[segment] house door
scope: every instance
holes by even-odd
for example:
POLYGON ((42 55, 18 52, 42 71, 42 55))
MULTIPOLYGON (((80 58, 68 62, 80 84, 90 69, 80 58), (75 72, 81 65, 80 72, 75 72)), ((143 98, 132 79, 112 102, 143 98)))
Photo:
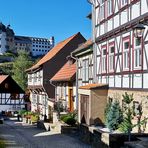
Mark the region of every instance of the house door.
POLYGON ((79 96, 82 98, 80 98, 81 100, 80 104, 81 102, 80 107, 81 107, 80 110, 81 119, 81 123, 86 123, 87 124, 89 120, 88 117, 89 119, 88 111, 89 113, 89 96, 87 95, 83 95, 79 96))
POLYGON ((74 107, 73 96, 73 89, 70 88, 69 91, 69 108, 70 112, 73 112, 74 111, 74 107))

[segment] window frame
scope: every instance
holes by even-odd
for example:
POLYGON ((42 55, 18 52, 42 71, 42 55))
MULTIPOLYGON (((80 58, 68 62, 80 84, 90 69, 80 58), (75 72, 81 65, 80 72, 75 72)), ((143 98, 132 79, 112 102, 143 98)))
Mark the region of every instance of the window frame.
POLYGON ((109 17, 113 15, 114 13, 114 0, 106 0, 107 5, 106 3, 107 7, 106 10, 107 8, 107 17, 109 17), (109 11, 110 9, 109 8, 113 9, 112 10, 112 12, 110 14, 109 11), (111 4, 109 6, 109 1, 111 4))
POLYGON ((107 73, 107 45, 103 45, 101 48, 101 70, 102 74, 107 73), (103 62, 104 64, 103 60, 105 59, 106 66, 103 68, 103 62), (103 55, 103 50, 106 50, 106 54, 103 55))
POLYGON ((99 10, 100 8, 99 12, 100 16, 99 14, 100 22, 104 20, 106 16, 106 0, 100 0, 103 2, 100 2, 100 6, 99 10), (104 11, 102 13, 102 7, 104 11), (103 14, 103 15, 102 16, 102 14, 103 14))
POLYGON ((131 53, 131 49, 130 44, 131 44, 130 35, 129 36, 123 37, 122 40, 122 71, 130 71, 130 66, 131 68, 130 64, 131 65, 130 57, 131 53), (126 56, 129 58, 127 59, 126 60, 127 60, 126 63, 128 64, 127 68, 125 65, 125 55, 124 53, 128 54, 126 56), (125 51, 124 44, 125 43, 128 42, 129 44, 129 46, 125 51))
MULTIPOLYGON (((120 9, 125 8, 129 4, 129 0, 127 0, 127 3, 122 4, 122 2, 123 0, 119 0, 120 3, 119 4, 120 4, 120 9)), ((125 1, 125 0, 124 0, 125 1)))
POLYGON ((109 73, 113 73, 115 71, 115 49, 116 51, 115 46, 115 41, 113 41, 109 43, 108 46, 108 71, 109 73), (113 59, 112 63, 113 61, 112 65, 112 69, 110 69, 110 62, 111 64, 110 59, 111 55, 113 59), (110 50, 113 46, 114 48, 114 52, 112 53, 111 54, 110 50))
POLYGON ((143 38, 142 37, 140 38, 135 38, 133 35, 133 71, 140 70, 142 70, 143 66, 143 42, 142 44, 143 38), (140 65, 136 66, 135 65, 135 50, 139 50, 140 52, 139 51, 140 55, 139 60, 138 59, 139 63, 138 64, 140 65), (140 45, 135 48, 136 39, 140 39, 140 43, 141 41, 140 45))
POLYGON ((89 58, 85 59, 83 59, 82 62, 82 82, 88 82, 89 80, 89 58))

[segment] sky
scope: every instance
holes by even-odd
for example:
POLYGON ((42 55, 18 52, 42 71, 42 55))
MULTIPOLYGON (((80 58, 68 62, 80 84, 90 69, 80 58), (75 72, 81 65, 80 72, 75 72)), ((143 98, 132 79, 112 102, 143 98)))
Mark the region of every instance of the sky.
POLYGON ((55 43, 57 43, 79 32, 88 40, 91 36, 91 21, 87 18, 86 17, 91 11, 91 5, 86 1, 88 0, 0 0, 0 21, 4 24, 6 25, 10 24, 16 35, 28 36, 35 37, 42 37, 49 38, 52 36, 56 37, 55 38, 55 43))

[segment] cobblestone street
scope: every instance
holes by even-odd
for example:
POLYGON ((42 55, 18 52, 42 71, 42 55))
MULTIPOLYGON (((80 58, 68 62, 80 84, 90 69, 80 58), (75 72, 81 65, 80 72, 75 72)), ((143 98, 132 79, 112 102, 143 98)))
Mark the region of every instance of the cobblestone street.
POLYGON ((6 140, 7 148, 90 148, 90 146, 86 145, 83 143, 82 143, 77 139, 72 137, 57 133, 52 133, 51 131, 47 132, 37 128, 36 126, 31 125, 23 124, 20 122, 16 122, 12 120, 7 120, 9 121, 4 121, 4 124, 1 124, 0 127, 0 137, 5 140, 6 140))

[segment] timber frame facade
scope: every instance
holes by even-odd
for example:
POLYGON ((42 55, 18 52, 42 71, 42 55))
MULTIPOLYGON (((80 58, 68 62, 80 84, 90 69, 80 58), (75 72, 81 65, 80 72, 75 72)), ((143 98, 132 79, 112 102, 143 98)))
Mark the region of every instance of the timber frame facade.
POLYGON ((25 108, 27 104, 27 102, 25 102, 25 93, 19 85, 13 80, 11 76, 7 75, 0 75, 0 111, 15 111, 20 110, 25 108))
POLYGON ((147 101, 148 95, 148 50, 148 0, 88 0, 92 5, 92 26, 93 24, 92 30, 93 34, 92 38, 93 44, 94 66, 94 83, 105 84, 109 85, 108 93, 108 97, 117 98, 122 104, 122 95, 126 92, 134 94, 134 99, 133 103, 136 102, 139 104, 142 102, 143 108, 143 118, 147 117, 148 111, 147 112, 148 105, 147 101), (134 36, 133 29, 139 23, 145 24, 145 29, 144 34, 141 38, 137 38, 134 36))

